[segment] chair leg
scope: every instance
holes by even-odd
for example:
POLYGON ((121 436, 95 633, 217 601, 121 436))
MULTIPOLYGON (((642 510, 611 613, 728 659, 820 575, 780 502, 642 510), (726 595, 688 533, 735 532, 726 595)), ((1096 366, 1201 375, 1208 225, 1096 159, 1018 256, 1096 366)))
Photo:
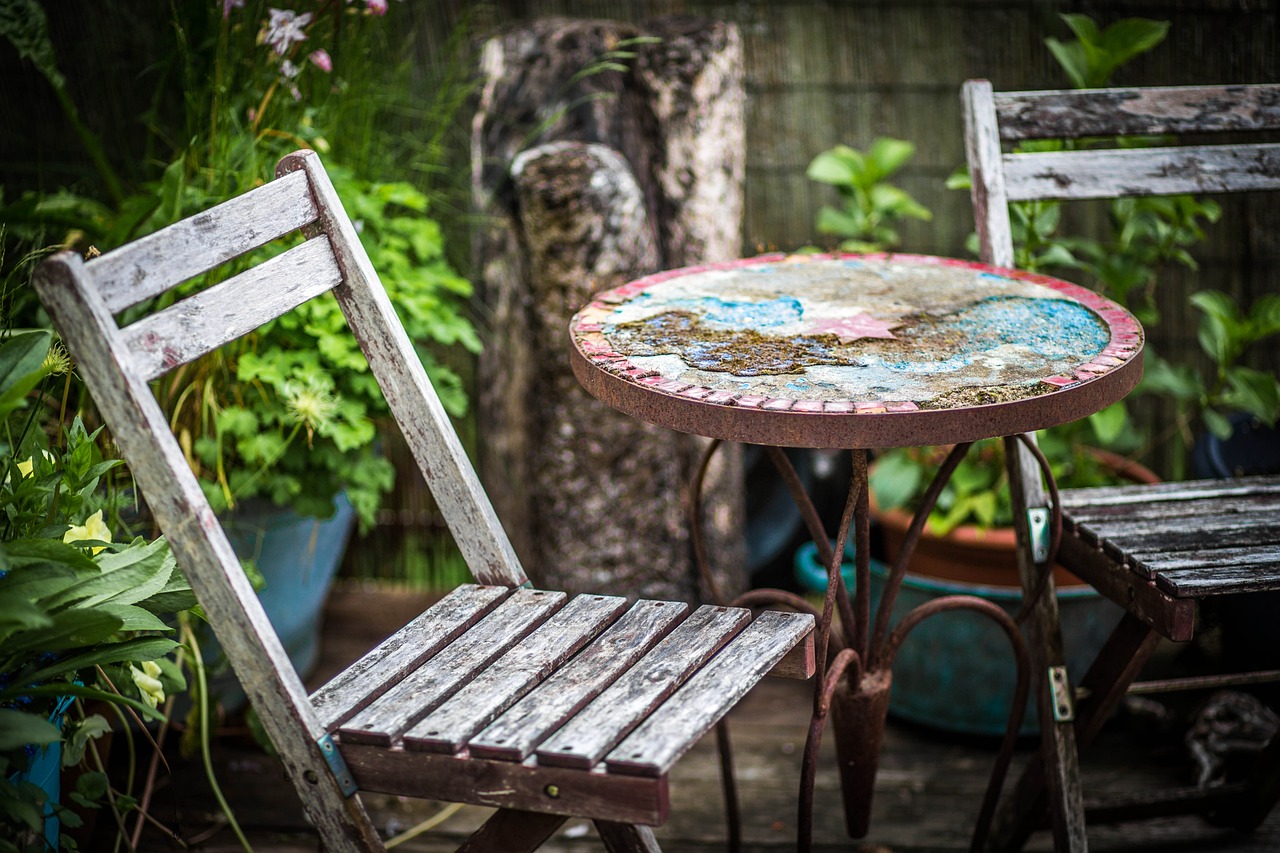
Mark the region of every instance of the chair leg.
POLYGON ((662 853, 651 827, 596 820, 595 826, 608 853, 662 853))
MULTIPOLYGON (((1077 704, 1075 724, 1077 747, 1084 750, 1089 745, 1158 645, 1160 636, 1135 616, 1125 614, 1080 682, 1083 699, 1077 704)), ((1013 792, 1003 803, 993 835, 993 846, 998 850, 1019 851, 1043 816, 1048 803, 1042 756, 1038 754, 1031 758, 1013 792)))
POLYGON ((1041 756, 1046 769, 1046 780, 1053 826, 1055 851, 1086 851, 1088 847, 1085 830, 1083 800, 1075 733, 1071 714, 1055 714, 1056 704, 1050 692, 1051 673, 1065 674, 1065 662, 1056 596, 1051 573, 1045 576, 1042 587, 1040 572, 1050 570, 1038 564, 1033 557, 1028 509, 1047 507, 1049 502, 1042 482, 1039 464, 1031 449, 1035 444, 1031 436, 1025 448, 1018 438, 1005 438, 1006 462, 1008 467, 1015 529, 1018 536, 1018 566, 1025 598, 1040 593, 1032 605, 1028 628, 1033 677, 1038 681, 1037 708, 1041 731, 1041 756))
POLYGON ((506 809, 500 809, 458 849, 459 853, 532 853, 560 829, 568 818, 562 815, 547 814, 506 809))

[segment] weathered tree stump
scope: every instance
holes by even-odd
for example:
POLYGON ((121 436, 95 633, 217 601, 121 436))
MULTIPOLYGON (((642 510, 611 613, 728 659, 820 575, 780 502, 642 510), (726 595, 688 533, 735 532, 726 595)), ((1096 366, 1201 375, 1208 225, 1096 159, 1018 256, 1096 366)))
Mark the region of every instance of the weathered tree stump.
MULTIPOLYGON (((490 314, 486 349, 480 360, 478 396, 482 476, 526 569, 536 582, 570 591, 614 589, 641 596, 700 597, 687 524, 688 489, 706 441, 643 424, 594 401, 574 380, 567 360, 568 320, 592 293, 665 268, 730 259, 739 254, 744 159, 741 43, 732 25, 681 20, 638 28, 606 22, 557 19, 536 22, 488 41, 483 54, 484 89, 473 129, 473 190, 483 220, 472 248, 483 301, 490 314), (598 65, 607 52, 619 48, 637 53, 624 72, 598 65), (653 43, 628 43, 639 34, 659 39, 653 43)), ((723 448, 707 477, 704 528, 720 591, 732 594, 746 585, 741 456, 736 447, 723 448)))

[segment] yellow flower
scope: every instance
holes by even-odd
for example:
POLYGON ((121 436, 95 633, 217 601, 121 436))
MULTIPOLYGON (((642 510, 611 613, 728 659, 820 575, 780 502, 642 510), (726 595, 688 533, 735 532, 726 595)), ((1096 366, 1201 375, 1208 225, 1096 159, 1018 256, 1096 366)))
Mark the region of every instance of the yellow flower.
POLYGON ((34 457, 30 457, 27 459, 17 463, 17 467, 22 477, 29 477, 32 473, 34 465, 34 457))
MULTIPOLYGON (((93 540, 110 543, 112 539, 112 533, 103 520, 103 511, 99 510, 85 520, 85 524, 71 526, 64 535, 63 543, 71 543, 76 541, 93 540)), ((94 555, 104 550, 104 546, 96 546, 91 549, 94 555)))
POLYGON ((131 664, 130 669, 132 678, 140 693, 143 700, 154 709, 165 699, 163 687, 159 679, 161 672, 160 666, 153 661, 143 661, 141 669, 131 664))

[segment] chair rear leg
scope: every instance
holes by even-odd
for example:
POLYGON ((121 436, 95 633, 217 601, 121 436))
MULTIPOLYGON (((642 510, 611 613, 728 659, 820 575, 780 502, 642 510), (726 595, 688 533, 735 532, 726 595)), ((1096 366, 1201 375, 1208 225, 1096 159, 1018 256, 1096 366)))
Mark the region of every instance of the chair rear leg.
POLYGON ((567 816, 522 811, 510 809, 499 809, 458 849, 458 853, 532 853, 559 830, 567 820, 567 816))
POLYGON ((608 853, 662 853, 651 827, 597 820, 595 826, 608 853))

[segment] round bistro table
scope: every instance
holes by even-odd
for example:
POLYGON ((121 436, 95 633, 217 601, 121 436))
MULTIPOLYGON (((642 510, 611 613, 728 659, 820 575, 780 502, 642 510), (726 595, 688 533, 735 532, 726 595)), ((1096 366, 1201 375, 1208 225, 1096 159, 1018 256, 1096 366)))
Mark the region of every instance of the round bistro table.
MULTIPOLYGON (((959 608, 978 610, 1001 624, 1012 643, 1020 672, 1008 730, 974 834, 985 837, 1026 701, 1027 655, 1019 629, 1004 611, 979 599, 961 596, 935 600, 908 614, 890 632, 889 615, 914 545, 943 486, 973 440, 1005 437, 1028 613, 1045 597, 1060 522, 1051 472, 1028 433, 1085 417, 1123 398, 1141 379, 1142 327, 1127 310, 1090 290, 1054 278, 953 259, 899 254, 875 255, 774 255, 662 272, 598 294, 570 322, 573 373, 591 394, 618 410, 660 426, 716 439, 765 445, 797 500, 829 572, 828 591, 821 614, 793 594, 753 590, 737 604, 782 603, 812 610, 819 619, 818 686, 801 787, 800 846, 807 846, 817 745, 830 709, 837 743, 848 828, 853 838, 865 836, 896 648, 909 630, 932 613, 959 608), (954 445, 927 494, 890 574, 872 625, 869 595, 869 520, 866 477, 867 450, 918 445, 954 445), (834 548, 781 447, 842 448, 853 452, 853 482, 834 548), (849 528, 856 536, 857 581, 851 603, 837 567, 849 528)), ((1065 681, 1060 694, 1041 690, 1040 716, 1071 719, 1065 681)), ((715 597, 698 533, 701 471, 694 484, 693 532, 701 574, 715 597)), ((1053 632, 1057 630, 1056 605, 1050 605, 1053 632)))

